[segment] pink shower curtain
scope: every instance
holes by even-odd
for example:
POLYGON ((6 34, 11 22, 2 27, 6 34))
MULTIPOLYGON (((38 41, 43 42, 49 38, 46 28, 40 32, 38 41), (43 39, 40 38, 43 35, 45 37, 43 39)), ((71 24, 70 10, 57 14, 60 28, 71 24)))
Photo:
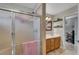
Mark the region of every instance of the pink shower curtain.
POLYGON ((37 46, 37 41, 29 41, 31 42, 26 42, 22 44, 23 48, 23 55, 37 55, 38 54, 37 50, 39 50, 37 48, 38 44, 37 46))

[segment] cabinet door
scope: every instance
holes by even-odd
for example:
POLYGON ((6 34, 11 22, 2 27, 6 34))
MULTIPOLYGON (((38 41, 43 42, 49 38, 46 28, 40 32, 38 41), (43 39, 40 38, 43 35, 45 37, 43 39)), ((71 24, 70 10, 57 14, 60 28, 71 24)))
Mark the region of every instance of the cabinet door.
POLYGON ((55 43, 54 41, 55 45, 55 49, 59 48, 60 46, 60 37, 56 38, 55 39, 55 43))
POLYGON ((50 39, 47 39, 46 42, 46 52, 49 52, 51 48, 50 45, 50 39))
POLYGON ((54 39, 51 39, 51 50, 54 50, 54 39))

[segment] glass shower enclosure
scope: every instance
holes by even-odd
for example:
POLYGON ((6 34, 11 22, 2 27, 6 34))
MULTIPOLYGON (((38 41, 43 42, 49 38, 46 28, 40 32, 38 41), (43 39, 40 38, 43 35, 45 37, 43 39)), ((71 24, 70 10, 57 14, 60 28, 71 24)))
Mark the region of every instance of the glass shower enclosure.
POLYGON ((3 55, 36 55, 40 54, 40 17, 38 17, 27 15, 22 14, 13 12, 11 12, 0 10, 0 54, 3 55))

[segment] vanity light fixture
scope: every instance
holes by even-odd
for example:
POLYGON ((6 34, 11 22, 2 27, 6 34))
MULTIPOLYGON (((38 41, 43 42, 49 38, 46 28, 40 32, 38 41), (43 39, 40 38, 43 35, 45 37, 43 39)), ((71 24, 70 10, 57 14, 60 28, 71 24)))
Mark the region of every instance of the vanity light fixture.
POLYGON ((51 18, 50 17, 46 17, 46 21, 51 21, 51 18))

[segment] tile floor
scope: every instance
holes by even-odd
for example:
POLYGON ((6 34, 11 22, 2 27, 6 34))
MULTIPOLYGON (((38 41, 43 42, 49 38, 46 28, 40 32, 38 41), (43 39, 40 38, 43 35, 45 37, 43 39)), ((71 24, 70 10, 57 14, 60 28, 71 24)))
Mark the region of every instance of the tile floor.
POLYGON ((71 44, 66 45, 66 48, 65 49, 61 48, 58 49, 47 54, 48 55, 77 55, 77 50, 75 46, 71 44))

